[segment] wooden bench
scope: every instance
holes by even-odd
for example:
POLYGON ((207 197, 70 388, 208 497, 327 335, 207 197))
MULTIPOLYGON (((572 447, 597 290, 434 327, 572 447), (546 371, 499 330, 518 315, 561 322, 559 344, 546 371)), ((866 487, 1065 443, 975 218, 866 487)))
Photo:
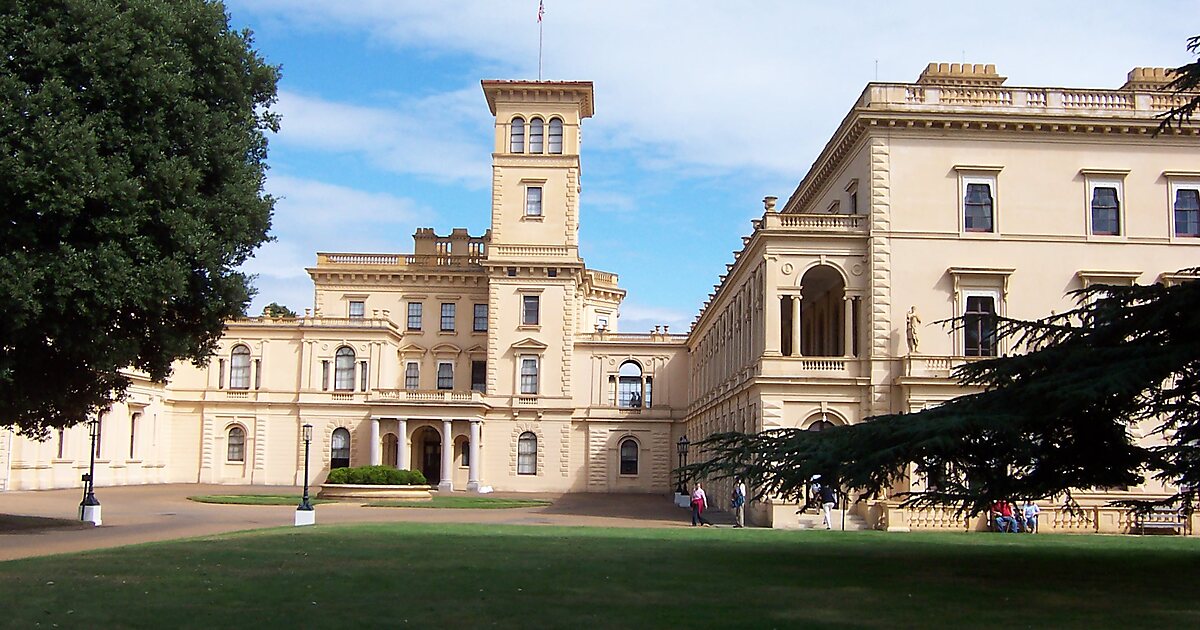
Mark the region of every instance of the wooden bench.
POLYGON ((1145 534, 1147 530, 1168 531, 1181 534, 1186 533, 1187 517, 1182 509, 1166 507, 1157 507, 1145 512, 1135 512, 1133 525, 1139 534, 1145 534))

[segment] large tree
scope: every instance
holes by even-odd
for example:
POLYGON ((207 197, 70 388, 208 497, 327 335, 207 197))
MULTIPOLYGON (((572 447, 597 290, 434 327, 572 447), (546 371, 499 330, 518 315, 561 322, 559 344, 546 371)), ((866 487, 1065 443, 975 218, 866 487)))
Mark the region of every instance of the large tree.
POLYGON ((0 9, 0 200, 3 223, 0 234, 0 423, 33 436, 78 422, 122 396, 130 383, 121 370, 137 369, 160 381, 178 358, 203 363, 212 352, 226 319, 244 312, 252 292, 248 278, 236 269, 267 237, 274 200, 263 193, 268 130, 277 130, 277 118, 269 109, 275 100, 278 71, 253 51, 250 33, 231 30, 223 4, 208 0, 8 0, 0 9))
MULTIPOLYGON (((689 477, 737 477, 752 482, 760 493, 800 497, 814 475, 870 497, 885 494, 914 472, 927 482, 919 489, 899 495, 909 505, 955 505, 969 514, 983 511, 997 498, 1038 498, 1066 494, 1075 489, 1137 485, 1147 474, 1181 489, 1162 504, 1188 498, 1200 484, 1200 298, 1200 280, 1173 286, 1094 286, 1077 293, 1077 309, 1037 321, 997 319, 997 334, 1018 351, 1014 355, 965 364, 954 372, 960 384, 977 391, 919 413, 876 416, 863 423, 816 432, 784 429, 753 434, 721 433, 700 442, 702 460, 682 471, 689 477)), ((1182 104, 1164 113, 1160 130, 1188 121, 1200 105, 1200 60, 1175 69, 1168 89, 1188 96, 1182 104)), ((1188 51, 1200 55, 1199 35, 1188 40, 1188 51)))

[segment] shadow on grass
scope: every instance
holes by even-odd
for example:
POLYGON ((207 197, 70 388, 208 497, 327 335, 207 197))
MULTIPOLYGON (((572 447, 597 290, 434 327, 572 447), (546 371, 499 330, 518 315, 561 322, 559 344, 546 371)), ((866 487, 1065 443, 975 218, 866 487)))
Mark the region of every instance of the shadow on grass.
POLYGON ((1200 541, 1189 539, 1065 536, 1008 537, 962 534, 899 534, 747 530, 526 527, 454 524, 376 523, 268 530, 62 556, 0 563, 0 589, 14 605, 5 607, 6 622, 18 627, 55 623, 77 626, 205 626, 238 624, 324 626, 356 625, 602 627, 806 627, 819 626, 899 627, 982 626, 1018 615, 1046 627, 1195 627, 1200 621, 1194 593, 1199 584, 1200 541), (1170 576, 1170 586, 1146 576, 1170 576))

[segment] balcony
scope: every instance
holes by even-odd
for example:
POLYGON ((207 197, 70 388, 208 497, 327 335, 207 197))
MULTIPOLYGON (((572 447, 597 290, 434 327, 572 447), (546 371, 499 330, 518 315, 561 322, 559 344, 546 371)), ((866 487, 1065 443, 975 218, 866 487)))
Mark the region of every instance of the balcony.
POLYGON ((864 215, 855 215, 820 213, 780 213, 768 212, 757 223, 756 228, 795 234, 823 234, 865 236, 869 230, 869 218, 864 215))
POLYGON ((436 405, 484 405, 484 393, 472 390, 417 390, 395 389, 375 389, 368 394, 368 402, 377 403, 390 403, 436 405))

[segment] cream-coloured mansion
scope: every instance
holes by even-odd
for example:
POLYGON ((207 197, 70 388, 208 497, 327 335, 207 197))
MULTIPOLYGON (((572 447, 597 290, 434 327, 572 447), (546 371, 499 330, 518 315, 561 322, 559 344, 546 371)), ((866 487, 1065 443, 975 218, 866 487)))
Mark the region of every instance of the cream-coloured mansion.
MULTIPOLYGON (((914 83, 869 83, 789 199, 770 198, 687 334, 619 332, 619 312, 624 295, 615 273, 588 268, 579 253, 582 122, 594 114, 591 82, 483 81, 485 99, 495 118, 490 230, 416 231, 411 254, 320 253, 311 269, 315 303, 298 318, 259 317, 229 322, 219 351, 205 370, 181 363, 166 386, 138 380, 128 399, 101 416, 97 485, 185 482, 292 485, 302 483, 301 425, 314 425, 312 482, 320 482, 333 466, 383 464, 421 470, 441 490, 670 493, 678 438, 697 440, 715 431, 854 424, 876 414, 924 408, 961 394, 949 371, 963 361, 1006 353, 993 339, 990 313, 1031 319, 1071 307, 1069 292, 1092 283, 1172 283, 1200 259, 1200 125, 1154 136, 1159 114, 1180 99, 1159 90, 1166 81, 1163 69, 1136 68, 1119 89, 1013 88, 989 65, 931 64, 914 83), (953 331, 932 322, 967 315, 966 330, 953 331)), ((90 457, 86 429, 79 425, 40 443, 0 432, 0 490, 76 487, 90 457)), ((945 513, 900 509, 885 496, 854 508, 872 526, 894 529, 965 526, 945 513)), ((1121 512, 1098 506, 1082 515, 1045 514, 1049 529, 1117 531, 1129 525, 1121 512)), ((767 500, 751 504, 753 521, 776 526, 795 524, 795 505, 767 500)), ((1095 501, 1162 491, 1150 484, 1089 495, 1095 501)), ((728 495, 718 483, 709 496, 728 495)))

